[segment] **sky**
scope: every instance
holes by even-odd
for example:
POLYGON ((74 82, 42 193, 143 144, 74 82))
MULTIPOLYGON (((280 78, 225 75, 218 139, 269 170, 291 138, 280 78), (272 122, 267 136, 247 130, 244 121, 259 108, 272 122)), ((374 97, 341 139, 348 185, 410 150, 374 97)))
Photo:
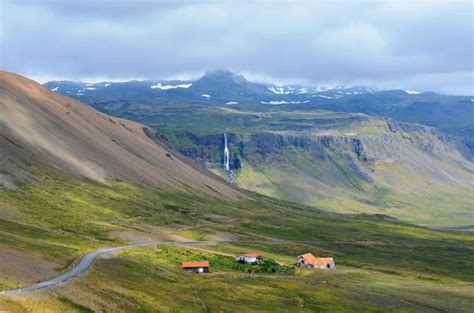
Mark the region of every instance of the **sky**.
POLYGON ((405 89, 467 95, 474 95, 474 28, 473 1, 281 1, 225 1, 76 0, 0 0, 0 68, 30 77, 41 82, 60 79, 93 82, 107 80, 153 79, 195 79, 207 70, 228 69, 245 75, 249 80, 271 82, 279 84, 298 83, 309 85, 362 85, 382 89, 405 89))

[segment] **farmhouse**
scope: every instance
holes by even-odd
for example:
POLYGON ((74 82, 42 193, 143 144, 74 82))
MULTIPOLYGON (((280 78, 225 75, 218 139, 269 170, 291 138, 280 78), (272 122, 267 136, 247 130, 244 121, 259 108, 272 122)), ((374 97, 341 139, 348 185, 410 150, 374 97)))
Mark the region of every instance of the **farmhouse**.
POLYGON ((209 262, 207 261, 195 261, 191 262, 182 262, 182 268, 187 271, 189 272, 202 273, 208 273, 209 271, 209 262))
POLYGON ((330 269, 334 269, 335 267, 335 263, 333 258, 331 257, 318 258, 314 256, 314 255, 310 253, 305 253, 307 254, 300 255, 297 257, 296 262, 297 266, 305 267, 309 268, 330 269))
POLYGON ((252 264, 257 263, 261 261, 261 256, 257 253, 253 252, 249 252, 241 255, 236 256, 235 259, 236 261, 245 263, 250 264, 252 264))

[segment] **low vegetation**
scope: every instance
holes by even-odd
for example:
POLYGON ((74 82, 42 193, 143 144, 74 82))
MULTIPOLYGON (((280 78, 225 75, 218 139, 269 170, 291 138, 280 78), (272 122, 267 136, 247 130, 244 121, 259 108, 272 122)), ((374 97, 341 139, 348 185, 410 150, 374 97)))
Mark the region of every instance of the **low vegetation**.
MULTIPOLYGON (((0 194, 0 246, 38 255, 57 264, 56 271, 61 271, 81 255, 98 247, 124 244, 125 240, 113 234, 125 231, 150 234, 150 230, 167 230, 186 238, 204 241, 209 237, 222 232, 231 233, 235 241, 194 248, 188 247, 161 246, 125 251, 113 256, 98 260, 92 271, 64 287, 41 291, 42 298, 7 298, 0 296, 0 308, 17 312, 46 311, 61 311, 113 310, 117 312, 225 311, 285 311, 289 308, 303 312, 328 311, 468 311, 471 306, 474 276, 473 237, 468 234, 435 231, 398 222, 383 215, 339 215, 259 196, 254 201, 232 202, 191 194, 174 194, 117 181, 110 181, 105 184, 75 178, 44 170, 37 172, 37 182, 20 185, 21 191, 1 189, 0 194), (298 268, 292 270, 295 256, 309 251, 318 256, 333 256, 336 262, 336 270, 316 271, 298 268), (180 261, 209 260, 212 273, 202 275, 184 272, 180 267, 180 261), (261 265, 240 265, 232 257, 245 251, 257 251, 269 261, 261 265)), ((0 289, 30 283, 4 271, 0 276, 0 289)))

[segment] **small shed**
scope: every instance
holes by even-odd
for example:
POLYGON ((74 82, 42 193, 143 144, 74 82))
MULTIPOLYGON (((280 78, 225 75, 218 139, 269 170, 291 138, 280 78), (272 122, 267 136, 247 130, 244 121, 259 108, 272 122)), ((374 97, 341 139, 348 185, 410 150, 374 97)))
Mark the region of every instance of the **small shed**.
POLYGON ((235 259, 236 261, 245 263, 250 264, 252 264, 257 263, 261 261, 261 257, 258 253, 254 252, 249 252, 244 254, 236 256, 235 259))
POLYGON ((189 272, 202 273, 208 273, 209 271, 209 262, 207 261, 192 261, 188 262, 182 262, 182 268, 187 271, 189 272))
POLYGON ((299 255, 296 260, 296 265, 299 266, 308 268, 329 269, 334 269, 335 267, 335 263, 333 258, 331 257, 316 257, 311 253, 305 253, 307 254, 299 255))

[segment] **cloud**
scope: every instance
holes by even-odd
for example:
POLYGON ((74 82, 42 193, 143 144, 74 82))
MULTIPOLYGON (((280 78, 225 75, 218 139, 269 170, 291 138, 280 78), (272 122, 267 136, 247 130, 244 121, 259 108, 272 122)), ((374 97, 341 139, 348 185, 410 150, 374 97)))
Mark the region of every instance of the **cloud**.
POLYGON ((324 1, 276 1, 272 2, 250 1, 204 1, 200 2, 180 1, 116 1, 2 0, 1 5, 0 43, 2 52, 0 62, 1 68, 30 76, 67 78, 79 80, 102 77, 111 79, 136 78, 188 77, 216 68, 227 68, 256 77, 269 77, 277 81, 293 81, 315 83, 337 82, 342 83, 366 82, 376 86, 396 85, 404 88, 473 94, 473 11, 471 2, 410 1, 361 1, 348 3, 324 1))

